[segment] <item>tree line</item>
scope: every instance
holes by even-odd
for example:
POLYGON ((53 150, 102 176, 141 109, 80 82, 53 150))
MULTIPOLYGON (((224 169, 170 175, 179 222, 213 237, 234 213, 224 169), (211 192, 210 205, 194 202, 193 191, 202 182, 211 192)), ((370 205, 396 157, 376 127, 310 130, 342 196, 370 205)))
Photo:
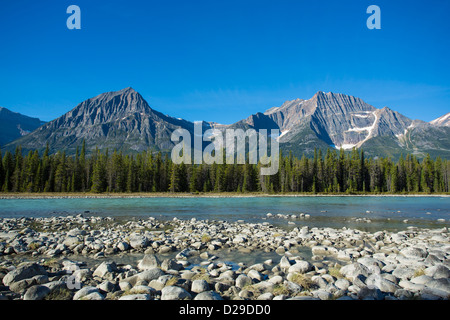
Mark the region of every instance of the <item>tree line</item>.
POLYGON ((37 150, 23 155, 20 146, 13 153, 6 151, 4 155, 0 154, 0 192, 91 192, 95 193, 110 192, 249 192, 280 193, 289 192, 314 193, 449 193, 450 161, 439 157, 433 159, 428 155, 422 160, 409 154, 395 162, 389 158, 365 158, 363 150, 354 150, 348 153, 343 150, 328 149, 325 155, 319 150, 315 150, 313 159, 303 156, 299 159, 291 154, 285 155, 280 154, 280 164, 278 173, 271 176, 260 176, 260 164, 202 164, 198 165, 174 164, 169 158, 168 154, 145 152, 134 155, 127 155, 115 151, 111 153, 96 151, 87 156, 84 142, 74 156, 67 156, 64 151, 50 155, 48 146, 41 156, 37 150))

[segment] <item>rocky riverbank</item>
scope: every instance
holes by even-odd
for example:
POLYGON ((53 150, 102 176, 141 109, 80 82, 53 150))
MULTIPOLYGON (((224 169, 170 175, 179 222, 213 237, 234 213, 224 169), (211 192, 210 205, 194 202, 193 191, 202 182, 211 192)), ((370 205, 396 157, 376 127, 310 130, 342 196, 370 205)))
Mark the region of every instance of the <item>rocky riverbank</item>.
POLYGON ((367 299, 384 300, 407 299, 448 299, 450 295, 450 241, 447 228, 435 229, 419 229, 411 227, 404 231, 394 232, 382 231, 371 233, 355 229, 341 229, 296 227, 290 230, 275 227, 269 223, 253 224, 242 221, 236 222, 174 219, 170 221, 160 221, 154 218, 127 220, 81 215, 37 218, 0 219, 0 300, 22 299, 27 300, 53 299, 96 300, 110 299, 129 300, 175 300, 179 299, 212 300, 256 299, 260 300, 337 299, 367 299), (221 256, 224 252, 250 255, 274 252, 274 258, 253 264, 237 261, 224 260, 221 256), (136 263, 125 263, 123 258, 132 255, 140 257, 136 263), (310 254, 304 255, 305 247, 310 254))

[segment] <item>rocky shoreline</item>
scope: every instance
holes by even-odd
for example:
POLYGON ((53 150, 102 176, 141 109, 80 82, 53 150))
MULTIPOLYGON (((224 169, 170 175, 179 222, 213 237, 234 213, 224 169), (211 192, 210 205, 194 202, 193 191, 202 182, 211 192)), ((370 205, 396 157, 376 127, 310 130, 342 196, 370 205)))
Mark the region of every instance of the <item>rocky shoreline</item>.
POLYGON ((302 300, 306 299, 329 300, 395 300, 399 299, 448 300, 450 296, 450 240, 447 228, 433 229, 422 229, 411 227, 399 232, 380 231, 373 233, 347 228, 342 229, 298 227, 289 230, 273 226, 268 222, 260 223, 232 222, 195 219, 162 221, 154 218, 125 220, 108 217, 87 216, 81 214, 74 216, 57 216, 46 218, 0 218, 0 300, 185 300, 302 300), (224 260, 221 256, 224 252, 245 254, 249 256, 261 253, 274 253, 274 257, 254 264, 224 260), (123 258, 134 254, 140 258, 136 263, 125 263, 123 258), (306 250, 310 255, 302 254, 306 250))

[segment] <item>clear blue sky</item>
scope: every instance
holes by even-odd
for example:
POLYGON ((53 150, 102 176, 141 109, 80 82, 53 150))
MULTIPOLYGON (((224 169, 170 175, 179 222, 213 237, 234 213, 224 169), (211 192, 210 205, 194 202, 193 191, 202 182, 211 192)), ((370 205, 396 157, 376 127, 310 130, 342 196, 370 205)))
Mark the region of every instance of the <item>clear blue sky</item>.
POLYGON ((142 94, 153 108, 167 114, 191 120, 203 120, 231 123, 294 98, 311 98, 317 90, 343 93, 359 97, 378 108, 387 106, 411 118, 429 121, 450 111, 450 0, 409 1, 375 0, 308 1, 262 0, 97 1, 85 0, 0 1, 0 106, 48 121, 60 116, 84 100, 104 92, 118 90, 130 86, 142 94), (381 8, 381 30, 368 30, 366 8, 373 3, 381 8), (68 30, 66 9, 73 3, 81 8, 81 30, 68 30))

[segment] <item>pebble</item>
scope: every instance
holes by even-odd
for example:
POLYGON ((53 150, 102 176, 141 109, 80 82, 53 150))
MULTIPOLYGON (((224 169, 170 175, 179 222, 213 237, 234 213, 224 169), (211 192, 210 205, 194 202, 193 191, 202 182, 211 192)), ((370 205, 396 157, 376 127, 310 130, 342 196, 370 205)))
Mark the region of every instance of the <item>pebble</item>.
POLYGON ((22 299, 26 300, 57 299, 90 300, 118 299, 123 300, 214 300, 229 299, 272 300, 332 299, 345 300, 448 299, 450 295, 450 242, 447 228, 425 229, 410 227, 398 232, 379 231, 374 233, 348 228, 336 229, 301 226, 301 220, 309 218, 309 214, 277 214, 267 213, 267 222, 261 223, 214 221, 196 219, 159 221, 153 217, 120 222, 111 217, 59 216, 40 218, 0 218, 0 256, 9 258, 0 260, 0 300, 22 299), (221 261, 221 250, 256 255, 262 252, 272 252, 280 256, 247 266, 240 261, 226 262, 221 261), (285 219, 298 225, 290 230, 270 225, 271 219, 285 219), (120 262, 129 254, 142 256, 136 263, 126 264, 120 262), (310 260, 303 257, 305 247, 311 252, 310 260), (89 264, 83 262, 87 257, 89 264))

